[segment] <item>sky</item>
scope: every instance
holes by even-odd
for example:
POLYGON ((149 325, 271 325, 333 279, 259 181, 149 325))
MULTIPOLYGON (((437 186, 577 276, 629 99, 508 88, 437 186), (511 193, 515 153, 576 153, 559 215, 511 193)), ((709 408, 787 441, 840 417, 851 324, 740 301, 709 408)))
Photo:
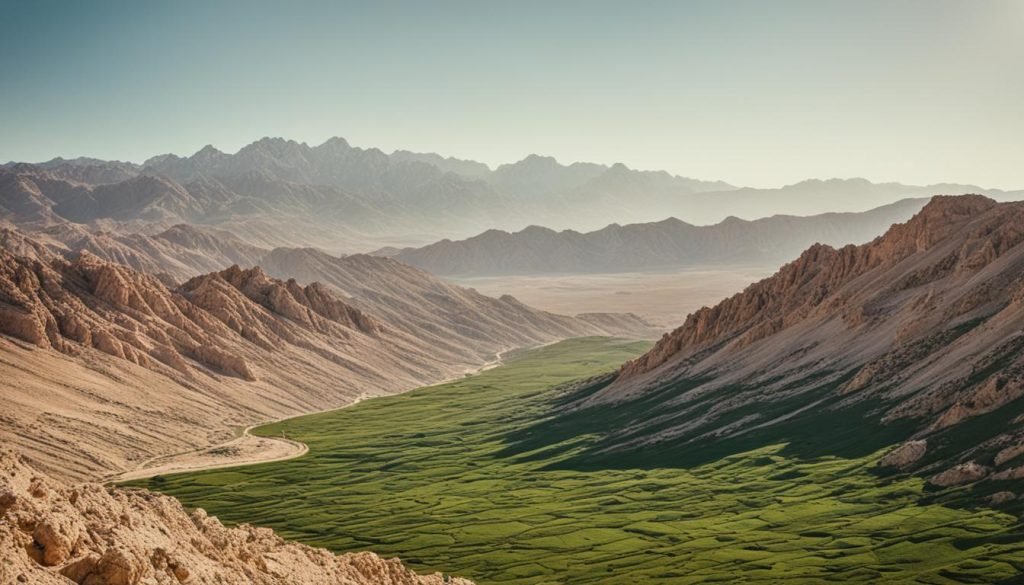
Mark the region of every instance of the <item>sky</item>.
POLYGON ((808 178, 855 177, 920 184, 959 182, 999 188, 1024 188, 1024 1, 975 0, 619 2, 273 2, 0 0, 0 161, 83 156, 138 161, 166 152, 188 155, 209 143, 229 153, 263 136, 281 136, 315 145, 337 135, 358 146, 428 151, 500 165, 536 152, 562 161, 624 162, 628 166, 750 186, 774 187, 808 178))

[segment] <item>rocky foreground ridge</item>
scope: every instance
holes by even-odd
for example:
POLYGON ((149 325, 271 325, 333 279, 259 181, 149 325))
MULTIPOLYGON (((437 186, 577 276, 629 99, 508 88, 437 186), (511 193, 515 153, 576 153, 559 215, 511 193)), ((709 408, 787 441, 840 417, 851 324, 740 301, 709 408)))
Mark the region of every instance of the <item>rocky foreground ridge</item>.
POLYGON ((889 439, 909 441, 882 463, 928 475, 935 484, 948 486, 975 482, 983 478, 1024 479, 1024 267, 1024 203, 998 203, 982 196, 936 197, 914 217, 866 245, 837 248, 814 245, 774 275, 719 303, 691 314, 681 327, 663 337, 649 353, 624 365, 612 383, 585 399, 585 405, 640 404, 639 398, 657 396, 657 410, 648 410, 608 442, 615 447, 669 445, 678 452, 691 452, 697 445, 748 444, 751 437, 764 436, 781 442, 805 435, 808 448, 827 445, 826 433, 846 432, 851 445, 889 439), (849 437, 862 430, 865 440, 852 441, 849 437))
POLYGON ((217 583, 228 585, 426 585, 441 584, 472 585, 468 580, 436 574, 419 576, 396 559, 384 559, 370 552, 334 555, 328 551, 284 541, 271 530, 244 525, 229 529, 200 509, 189 512, 174 498, 141 490, 109 488, 96 484, 65 485, 36 471, 11 450, 0 450, 0 583, 42 585, 176 585, 217 583))

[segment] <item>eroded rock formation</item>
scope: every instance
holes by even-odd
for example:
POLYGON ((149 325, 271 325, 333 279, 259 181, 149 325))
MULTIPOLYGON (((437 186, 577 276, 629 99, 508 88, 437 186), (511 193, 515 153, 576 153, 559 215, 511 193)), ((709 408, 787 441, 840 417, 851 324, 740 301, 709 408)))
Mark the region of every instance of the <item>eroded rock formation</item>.
POLYGON ((141 490, 125 490, 93 484, 66 485, 49 478, 28 466, 18 455, 6 449, 0 451, 0 583, 42 585, 176 585, 218 583, 229 585, 414 585, 472 585, 468 580, 437 574, 419 576, 396 559, 384 559, 372 553, 334 555, 328 551, 284 541, 271 530, 244 525, 230 529, 200 509, 189 512, 175 499, 141 490))

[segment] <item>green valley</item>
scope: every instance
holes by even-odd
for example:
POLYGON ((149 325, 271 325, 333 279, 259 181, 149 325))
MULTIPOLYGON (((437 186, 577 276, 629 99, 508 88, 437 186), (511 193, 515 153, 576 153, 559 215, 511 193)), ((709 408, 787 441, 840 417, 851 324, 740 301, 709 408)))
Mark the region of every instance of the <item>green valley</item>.
POLYGON ((601 446, 602 428, 578 412, 576 432, 562 428, 534 444, 524 438, 551 422, 572 381, 605 373, 648 349, 649 343, 582 337, 508 356, 504 365, 461 380, 390 397, 372 399, 342 410, 302 417, 260 427, 253 434, 286 437, 309 444, 310 452, 299 459, 222 470, 164 476, 132 483, 173 495, 188 506, 201 507, 228 523, 248 523, 271 527, 284 537, 341 552, 367 550, 401 558, 416 570, 441 571, 470 578, 483 585, 521 584, 851 583, 1011 583, 1024 569, 1024 540, 1017 517, 984 507, 947 507, 931 499, 924 480, 914 477, 879 477, 874 468, 889 446, 854 456, 793 453, 782 440, 682 466, 630 465, 628 455, 617 455, 617 465, 574 466, 566 463, 601 446))

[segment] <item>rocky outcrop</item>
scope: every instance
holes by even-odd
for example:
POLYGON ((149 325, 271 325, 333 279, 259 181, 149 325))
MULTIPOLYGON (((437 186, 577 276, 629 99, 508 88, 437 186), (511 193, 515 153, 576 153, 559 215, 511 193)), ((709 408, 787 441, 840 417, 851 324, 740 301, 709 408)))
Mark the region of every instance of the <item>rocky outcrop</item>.
POLYGON ((999 506, 1015 500, 1017 497, 1015 493, 1011 491, 1000 491, 989 496, 988 501, 989 504, 995 506, 999 506))
POLYGON ((969 461, 953 467, 933 476, 930 480, 932 484, 943 487, 955 486, 975 482, 985 478, 991 471, 988 467, 981 465, 974 461, 969 461))
POLYGON ((0 331, 40 347, 73 353, 82 345, 148 368, 153 362, 150 357, 181 370, 187 356, 219 372, 254 381, 255 375, 245 358, 228 348, 237 344, 229 329, 251 341, 284 340, 294 343, 297 338, 281 318, 315 331, 347 338, 349 329, 365 334, 380 334, 380 323, 337 298, 323 286, 315 283, 304 287, 291 280, 285 283, 270 278, 258 268, 243 271, 236 266, 222 272, 193 279, 176 291, 168 290, 160 280, 83 252, 72 262, 50 257, 48 262, 19 257, 0 249, 0 331))
POLYGON ((157 279, 83 253, 73 261, 52 258, 47 262, 25 258, 0 250, 0 311, 5 317, 0 323, 0 331, 43 348, 51 348, 73 355, 85 348, 92 348, 109 355, 145 367, 154 365, 149 355, 160 356, 159 362, 180 364, 184 361, 177 354, 190 355, 205 363, 212 360, 214 365, 231 364, 228 371, 236 375, 246 370, 240 357, 225 350, 200 350, 217 345, 218 330, 209 328, 210 318, 190 318, 185 314, 194 311, 179 295, 169 290, 157 279))
POLYGON ((998 481, 1015 480, 1019 480, 1024 479, 1024 466, 1019 466, 1017 467, 1011 467, 990 475, 990 479, 998 481))
POLYGON ((144 456, 218 440, 241 420, 256 421, 343 405, 363 391, 392 392, 446 377, 458 371, 458 358, 445 365, 445 355, 432 356, 426 345, 403 334, 385 335, 384 326, 319 284, 305 286, 271 279, 258 269, 232 269, 194 279, 182 287, 170 290, 162 280, 83 252, 71 260, 50 255, 31 259, 0 249, 0 333, 23 343, 0 342, 4 356, 1 381, 9 418, 0 429, 0 435, 51 466, 50 471, 75 477, 93 477, 122 469, 144 456), (65 358, 28 353, 28 346, 57 352, 65 358), (230 387, 234 380, 254 387, 246 391, 230 387), (40 428, 39 417, 50 420, 40 428))
POLYGON ((217 583, 228 585, 435 585, 448 584, 471 585, 469 581, 439 574, 417 575, 396 559, 383 559, 371 553, 335 555, 327 551, 284 541, 270 530, 244 525, 229 529, 199 508, 189 513, 175 499, 139 490, 124 490, 92 484, 65 485, 43 476, 10 450, 0 450, 0 583, 111 585, 169 585, 217 583))
POLYGON ((210 345, 200 345, 193 350, 194 357, 199 361, 215 369, 231 375, 237 376, 245 380, 252 381, 257 379, 245 360, 240 357, 210 345))
POLYGON ((1024 455, 1024 443, 1017 443, 1002 449, 994 456, 994 463, 997 465, 1001 465, 1023 455, 1024 455))
POLYGON ((927 451, 927 440, 913 440, 902 444, 888 453, 879 461, 879 465, 883 467, 888 467, 905 468, 913 464, 922 458, 927 451))
MULTIPOLYGON (((243 269, 235 265, 218 273, 198 277, 189 281, 180 288, 187 293, 211 286, 210 279, 219 279, 240 292, 247 298, 274 313, 296 322, 324 331, 328 329, 326 320, 368 334, 381 333, 381 324, 361 311, 345 303, 319 283, 315 282, 307 286, 302 286, 293 278, 284 282, 271 278, 259 267, 243 269)), ((205 308, 216 312, 224 308, 219 302, 206 302, 205 308)), ((211 299, 211 297, 197 295, 197 298, 211 299)))

